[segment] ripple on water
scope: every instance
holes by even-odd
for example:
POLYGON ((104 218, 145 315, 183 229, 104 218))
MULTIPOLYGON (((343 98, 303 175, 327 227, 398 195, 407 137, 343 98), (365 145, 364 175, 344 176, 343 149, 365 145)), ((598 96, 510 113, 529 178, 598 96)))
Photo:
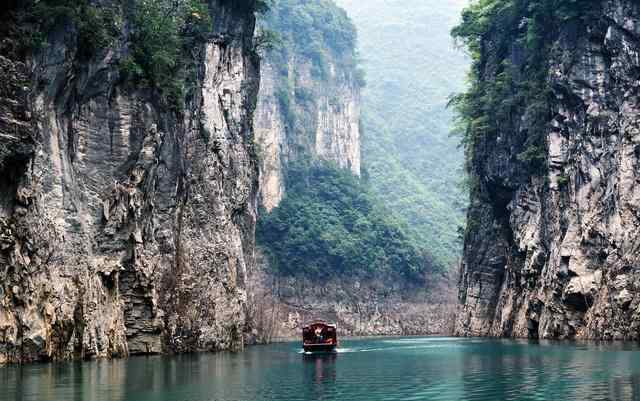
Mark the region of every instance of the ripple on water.
POLYGON ((293 401, 322 400, 374 401, 393 400, 469 401, 588 400, 640 400, 640 357, 628 347, 584 344, 577 346, 569 344, 472 339, 426 338, 403 338, 360 340, 344 340, 337 354, 314 356, 302 355, 297 343, 252 347, 241 353, 204 354, 172 357, 135 358, 124 361, 107 361, 76 364, 58 364, 0 368, 0 401, 64 400, 119 401, 293 401))

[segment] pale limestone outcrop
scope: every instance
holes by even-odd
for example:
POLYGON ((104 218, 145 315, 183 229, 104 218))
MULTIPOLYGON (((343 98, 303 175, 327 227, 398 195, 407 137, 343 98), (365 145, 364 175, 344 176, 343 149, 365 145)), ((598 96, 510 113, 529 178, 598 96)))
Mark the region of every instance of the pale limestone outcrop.
POLYGON ((183 113, 174 113, 159 105, 152 90, 131 88, 119 75, 118 61, 127 53, 123 36, 92 60, 80 63, 68 36, 55 32, 49 36, 49 45, 25 62, 0 57, 2 81, 9 86, 0 93, 0 167, 2 171, 0 217, 0 363, 120 356, 139 353, 181 352, 241 348, 245 321, 245 278, 252 265, 257 183, 257 168, 252 141, 252 117, 259 83, 258 62, 253 50, 253 1, 214 0, 210 4, 215 27, 207 43, 195 51, 199 78, 183 113))
POLYGON ((260 148, 260 193, 261 203, 268 212, 278 205, 285 192, 285 177, 288 163, 308 157, 315 157, 334 162, 338 167, 351 170, 353 174, 360 175, 361 164, 360 117, 360 88, 352 74, 331 64, 329 77, 321 78, 313 75, 311 61, 301 56, 292 56, 288 61, 288 77, 282 77, 279 72, 282 66, 278 65, 267 56, 262 66, 260 91, 255 116, 256 141, 260 148), (300 98, 300 93, 308 94, 309 98, 300 98), (281 101, 283 96, 287 98, 286 102, 281 101))
POLYGON ((302 277, 281 277, 270 275, 259 252, 257 267, 250 276, 249 312, 254 329, 250 339, 257 342, 267 342, 275 338, 298 338, 303 327, 310 321, 320 318, 337 324, 339 335, 360 336, 391 335, 451 335, 454 329, 456 304, 454 286, 449 278, 433 277, 426 286, 414 284, 390 275, 386 276, 380 275, 376 278, 336 277, 329 279, 310 279, 302 277))
POLYGON ((277 74, 274 70, 274 66, 264 62, 261 68, 261 81, 258 105, 254 117, 255 140, 259 144, 261 161, 260 166, 260 191, 261 203, 268 212, 278 206, 284 195, 285 188, 284 177, 285 156, 289 153, 286 122, 284 113, 276 97, 278 86, 277 74))
POLYGON ((550 52, 550 81, 556 106, 546 139, 547 149, 547 170, 543 177, 524 176, 515 158, 523 142, 521 132, 505 133, 504 138, 479 145, 476 149, 481 155, 475 159, 481 189, 473 195, 470 216, 475 220, 473 228, 467 237, 460 288, 461 307, 456 330, 459 335, 480 335, 557 338, 640 339, 640 287, 638 239, 640 200, 638 173, 640 158, 640 105, 638 71, 640 67, 640 8, 636 2, 627 0, 602 0, 602 15, 591 18, 584 28, 585 35, 576 35, 578 28, 569 23, 564 26, 550 52))

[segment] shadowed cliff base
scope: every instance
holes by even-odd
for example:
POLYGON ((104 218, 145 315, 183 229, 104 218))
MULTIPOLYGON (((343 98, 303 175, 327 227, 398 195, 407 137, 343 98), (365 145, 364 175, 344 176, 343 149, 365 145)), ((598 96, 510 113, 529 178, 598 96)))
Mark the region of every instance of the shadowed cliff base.
POLYGON ((248 290, 250 294, 248 301, 248 312, 252 326, 247 330, 248 342, 267 343, 279 339, 299 339, 302 326, 317 318, 337 323, 339 336, 453 335, 455 322, 456 302, 455 277, 430 276, 428 285, 413 285, 392 275, 380 275, 368 278, 351 276, 320 279, 311 279, 300 276, 280 277, 265 273, 263 259, 259 257, 256 271, 249 278, 248 290))

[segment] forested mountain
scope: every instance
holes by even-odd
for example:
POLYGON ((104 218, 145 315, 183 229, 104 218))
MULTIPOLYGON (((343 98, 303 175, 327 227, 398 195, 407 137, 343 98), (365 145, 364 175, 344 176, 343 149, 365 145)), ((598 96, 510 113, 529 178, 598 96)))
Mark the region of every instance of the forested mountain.
POLYGON ((407 280, 419 284, 423 283, 427 274, 435 272, 433 262, 406 234, 406 228, 396 220, 372 193, 368 184, 352 174, 349 170, 336 168, 331 163, 316 161, 309 164, 300 163, 289 167, 287 174, 287 191, 280 205, 259 221, 257 233, 260 243, 266 246, 271 259, 271 267, 275 273, 285 275, 302 275, 322 282, 333 277, 348 277, 369 278, 382 274, 407 280))
POLYGON ((418 282, 437 268, 418 242, 408 234, 410 228, 394 217, 395 211, 384 206, 382 200, 373 192, 366 176, 361 178, 360 93, 364 78, 356 56, 356 29, 344 10, 331 1, 276 0, 271 3, 271 9, 260 21, 261 33, 277 37, 272 50, 266 51, 262 71, 262 84, 256 116, 257 141, 261 149, 261 198, 263 209, 256 237, 271 260, 270 267, 275 274, 300 275, 325 280, 333 276, 364 277, 381 273, 398 275, 418 282))
POLYGON ((449 32, 459 19, 465 0, 338 0, 352 18, 359 32, 359 52, 367 83, 363 93, 363 166, 370 178, 375 194, 410 227, 412 236, 426 247, 440 265, 450 267, 459 257, 461 248, 458 230, 463 224, 466 200, 463 188, 462 150, 458 148, 459 139, 450 137, 453 113, 446 108, 449 96, 462 90, 468 63, 464 52, 455 48, 449 32))

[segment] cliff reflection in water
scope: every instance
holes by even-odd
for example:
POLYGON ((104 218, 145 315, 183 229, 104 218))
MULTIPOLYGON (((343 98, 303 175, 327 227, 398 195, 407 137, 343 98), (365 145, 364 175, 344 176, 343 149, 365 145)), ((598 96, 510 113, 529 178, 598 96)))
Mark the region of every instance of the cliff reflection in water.
POLYGON ((306 356, 300 353, 298 342, 252 347, 240 353, 197 354, 172 357, 139 357, 126 360, 0 367, 0 401, 70 400, 76 401, 260 401, 351 400, 355 401, 416 400, 640 400, 640 355, 636 344, 569 343, 447 338, 388 338, 343 342, 343 347, 337 355, 306 356))

